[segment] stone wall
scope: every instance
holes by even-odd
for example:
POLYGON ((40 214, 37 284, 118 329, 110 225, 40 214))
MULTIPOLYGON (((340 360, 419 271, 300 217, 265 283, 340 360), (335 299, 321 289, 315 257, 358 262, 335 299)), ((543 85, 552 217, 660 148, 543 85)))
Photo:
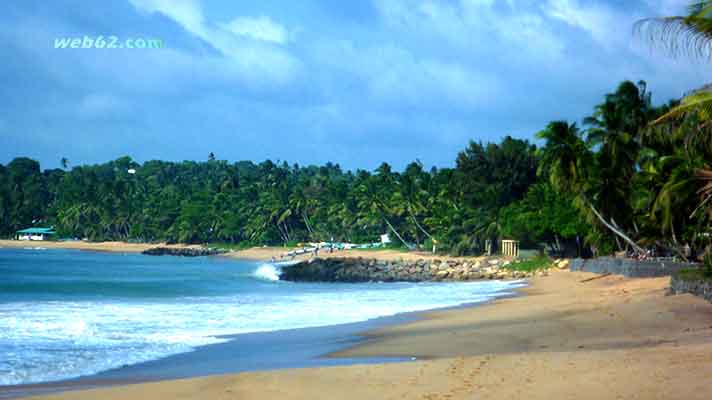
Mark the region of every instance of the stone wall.
POLYGON ((677 275, 672 275, 669 292, 671 294, 680 294, 689 293, 707 300, 708 301, 712 302, 712 284, 709 280, 697 279, 684 279, 677 275))
POLYGON ((653 277, 668 276, 679 271, 684 268, 688 268, 696 265, 689 263, 662 261, 640 261, 628 259, 609 257, 601 257, 593 259, 575 259, 570 261, 570 271, 582 271, 602 274, 609 273, 623 275, 627 277, 653 277))
POLYGON ((398 281, 412 282, 433 281, 465 281, 489 279, 520 279, 529 276, 526 272, 513 271, 503 268, 510 261, 499 258, 486 258, 455 260, 422 259, 414 261, 409 260, 385 261, 361 258, 316 258, 292 265, 283 267, 280 274, 280 279, 290 281, 329 282, 341 282, 398 281))

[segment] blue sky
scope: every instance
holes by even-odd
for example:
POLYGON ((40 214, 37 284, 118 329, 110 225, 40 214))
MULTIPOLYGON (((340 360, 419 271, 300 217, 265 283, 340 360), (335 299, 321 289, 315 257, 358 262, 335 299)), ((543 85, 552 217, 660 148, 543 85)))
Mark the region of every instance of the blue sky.
POLYGON ((641 17, 682 13, 686 0, 589 1, 581 0, 498 0, 426 1, 389 0, 319 1, 165 0, 59 1, 7 0, 0 7, 0 164, 20 155, 38 159, 44 168, 57 167, 62 156, 73 164, 100 163, 128 154, 137 160, 205 160, 209 152, 229 161, 273 159, 311 165, 334 161, 346 168, 374 168, 384 160, 399 168, 417 158, 427 166, 450 166, 469 140, 496 141, 506 135, 530 139, 551 119, 579 120, 590 113, 592 106, 623 79, 646 80, 656 102, 663 102, 711 80, 710 65, 670 59, 644 46, 632 33, 632 23, 641 17), (166 45, 161 49, 54 49, 56 37, 114 35, 120 38, 160 38, 166 45))

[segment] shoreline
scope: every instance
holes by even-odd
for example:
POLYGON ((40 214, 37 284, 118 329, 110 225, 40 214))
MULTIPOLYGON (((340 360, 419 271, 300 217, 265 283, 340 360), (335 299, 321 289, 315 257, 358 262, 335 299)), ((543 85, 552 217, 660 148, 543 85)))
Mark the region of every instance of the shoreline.
POLYGON ((706 398, 709 378, 712 374, 712 305, 691 295, 665 296, 669 278, 630 279, 617 276, 607 276, 585 281, 597 275, 581 272, 554 271, 549 277, 531 279, 530 286, 520 290, 525 296, 501 299, 474 307, 421 313, 418 320, 379 328, 361 333, 366 339, 355 346, 329 355, 336 357, 418 357, 415 362, 308 368, 240 373, 62 393, 40 398, 61 400, 102 398, 111 400, 143 398, 217 399, 221 398, 276 399, 342 398, 346 399, 383 398, 459 399, 472 397, 545 399, 552 398, 644 398, 649 399, 706 398))
POLYGON ((108 389, 125 385, 143 384, 247 372, 362 364, 401 362, 408 360, 392 357, 362 357, 356 358, 328 357, 332 353, 357 344, 365 339, 361 336, 361 332, 417 319, 417 314, 428 311, 418 311, 380 317, 358 322, 302 328, 223 335, 218 337, 229 339, 225 342, 197 347, 190 351, 79 377, 53 381, 14 385, 0 386, 0 399, 19 399, 44 395, 56 395, 94 389, 108 389), (269 348, 269 352, 258 354, 245 354, 244 349, 255 346, 269 348), (234 366, 230 357, 236 355, 240 356, 241 366, 234 366))
MULTIPOLYGON (((138 243, 112 241, 102 242, 91 242, 79 240, 73 241, 24 241, 0 239, 0 248, 39 248, 68 249, 103 252, 132 253, 140 253, 146 250, 159 247, 182 249, 191 248, 203 248, 203 245, 195 244, 138 243)), ((406 252, 394 250, 342 250, 331 253, 323 250, 319 252, 319 258, 328 258, 341 257, 352 258, 367 257, 386 261, 402 259, 408 260, 412 259, 433 258, 448 260, 454 258, 447 256, 435 256, 429 253, 415 252, 406 252)), ((276 247, 253 247, 248 249, 238 250, 232 250, 216 256, 253 261, 270 261, 273 256, 278 261, 290 261, 291 257, 279 257, 288 252, 292 248, 276 247)), ((312 258, 311 252, 296 256, 293 260, 303 260, 312 258)))
POLYGON ((413 361, 412 356, 390 356, 368 355, 341 356, 341 352, 357 347, 371 340, 370 333, 380 330, 426 319, 433 313, 482 307, 504 299, 519 296, 524 286, 506 290, 504 294, 485 301, 468 303, 425 310, 403 312, 356 322, 301 328, 233 334, 218 336, 230 340, 226 342, 196 347, 191 351, 71 379, 18 385, 0 386, 0 399, 22 399, 43 396, 70 395, 88 390, 104 390, 130 385, 138 385, 245 373, 360 365, 378 365, 413 361), (271 348, 271 352, 245 356, 240 350, 244 346, 257 346, 271 348), (228 356, 239 352, 241 367, 236 367, 228 356), (286 346, 297 345, 296 351, 286 346))
MULTIPOLYGON (((196 244, 137 243, 119 242, 114 241, 104 242, 70 241, 24 241, 0 239, 0 249, 5 248, 23 249, 28 248, 65 249, 88 251, 120 253, 138 253, 158 247, 181 249, 204 248, 204 246, 196 244)), ((410 252, 386 249, 365 250, 340 250, 330 253, 322 249, 317 256, 322 259, 335 258, 349 258, 353 259, 366 258, 382 261, 447 260, 480 260, 487 257, 456 257, 444 255, 436 255, 426 252, 410 252)), ((273 257, 278 262, 297 260, 301 261, 313 258, 311 253, 302 254, 294 257, 280 257, 293 249, 282 247, 252 247, 244 250, 233 250, 213 256, 249 261, 257 261, 270 262, 273 257)))

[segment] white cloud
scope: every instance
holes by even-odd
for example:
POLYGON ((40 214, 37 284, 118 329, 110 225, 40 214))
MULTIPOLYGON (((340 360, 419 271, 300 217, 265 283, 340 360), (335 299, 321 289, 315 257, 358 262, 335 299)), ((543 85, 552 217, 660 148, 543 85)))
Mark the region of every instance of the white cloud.
POLYGON ((254 18, 250 17, 239 17, 226 24, 221 24, 221 27, 239 36, 243 36, 258 40, 280 44, 285 44, 288 40, 288 33, 284 26, 274 22, 271 18, 264 16, 254 18))
POLYGON ((498 54, 503 53, 516 54, 512 61, 520 60, 523 56, 539 60, 551 60, 561 57, 564 48, 562 40, 553 33, 542 16, 532 11, 530 7, 520 7, 512 0, 502 3, 491 0, 463 0, 455 2, 420 1, 416 3, 403 0, 383 0, 376 3, 379 13, 387 26, 408 33, 425 37, 435 35, 447 45, 469 51, 478 50, 498 54))
POLYGON ((279 84, 286 84, 292 81, 299 72, 301 65, 300 61, 284 49, 273 45, 286 42, 286 29, 268 18, 254 18, 240 17, 227 24, 214 24, 205 20, 200 2, 196 0, 129 0, 139 11, 150 13, 160 13, 172 19, 179 24, 187 31, 208 43, 231 61, 231 69, 241 71, 250 79, 264 79, 279 84), (258 39, 257 44, 253 39, 258 39))
POLYGON ((189 31, 202 37, 205 33, 204 24, 204 18, 200 2, 196 0, 128 0, 137 10, 146 13, 161 13, 174 20, 183 26, 189 31))
POLYGON ((619 12, 600 2, 583 4, 576 0, 548 0, 542 7, 545 14, 551 18, 565 23, 570 26, 586 31, 599 45, 609 49, 619 45, 626 45, 630 43, 633 22, 640 17, 619 12))

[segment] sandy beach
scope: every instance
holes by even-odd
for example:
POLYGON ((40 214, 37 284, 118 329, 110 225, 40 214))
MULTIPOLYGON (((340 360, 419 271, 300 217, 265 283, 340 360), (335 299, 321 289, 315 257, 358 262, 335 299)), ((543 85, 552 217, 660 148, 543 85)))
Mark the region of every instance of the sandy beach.
POLYGON ((362 399, 367 398, 390 399, 563 399, 635 398, 640 399, 709 399, 708 385, 712 378, 712 305, 691 295, 665 296, 669 278, 631 279, 615 276, 597 277, 593 274, 556 271, 549 276, 534 279, 522 296, 497 301, 487 305, 428 313, 419 321, 368 332, 364 344, 329 356, 335 357, 396 356, 417 357, 415 362, 259 372, 178 380, 66 393, 38 398, 47 399, 117 399, 158 398, 209 399, 362 399))

